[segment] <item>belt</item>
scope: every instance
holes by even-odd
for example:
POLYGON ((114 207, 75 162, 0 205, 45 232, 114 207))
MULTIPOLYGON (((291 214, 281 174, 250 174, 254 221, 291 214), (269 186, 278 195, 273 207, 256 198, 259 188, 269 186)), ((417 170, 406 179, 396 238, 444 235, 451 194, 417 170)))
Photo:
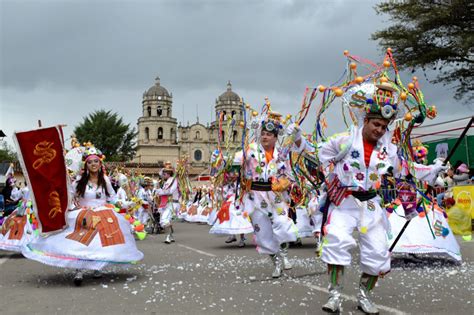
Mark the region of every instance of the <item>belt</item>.
POLYGON ((271 183, 270 182, 266 182, 252 181, 250 189, 256 191, 271 191, 272 189, 271 183))
POLYGON ((376 191, 350 191, 350 194, 355 198, 363 202, 369 200, 373 198, 377 195, 376 191))

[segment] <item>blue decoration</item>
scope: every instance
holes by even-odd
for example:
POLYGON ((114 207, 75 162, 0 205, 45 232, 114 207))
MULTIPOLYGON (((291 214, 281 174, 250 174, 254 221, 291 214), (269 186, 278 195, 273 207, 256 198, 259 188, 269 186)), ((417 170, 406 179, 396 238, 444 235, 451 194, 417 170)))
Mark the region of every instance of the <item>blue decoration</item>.
POLYGON ((355 150, 351 152, 351 157, 354 159, 356 159, 360 157, 360 153, 356 150, 355 150))
POLYGON ((442 236, 445 237, 448 235, 449 235, 450 232, 448 228, 444 227, 443 226, 442 232, 442 236))

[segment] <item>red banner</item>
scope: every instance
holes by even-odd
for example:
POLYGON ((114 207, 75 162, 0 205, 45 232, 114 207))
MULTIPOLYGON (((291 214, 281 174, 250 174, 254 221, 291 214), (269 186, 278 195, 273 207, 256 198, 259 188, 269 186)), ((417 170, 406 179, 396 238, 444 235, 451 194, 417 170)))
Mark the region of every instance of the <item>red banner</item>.
POLYGON ((40 233, 45 233, 52 232, 63 229, 66 225, 66 213, 69 202, 68 196, 67 175, 63 151, 63 135, 60 126, 15 133, 20 162, 25 176, 28 182, 30 194, 39 223, 40 233))

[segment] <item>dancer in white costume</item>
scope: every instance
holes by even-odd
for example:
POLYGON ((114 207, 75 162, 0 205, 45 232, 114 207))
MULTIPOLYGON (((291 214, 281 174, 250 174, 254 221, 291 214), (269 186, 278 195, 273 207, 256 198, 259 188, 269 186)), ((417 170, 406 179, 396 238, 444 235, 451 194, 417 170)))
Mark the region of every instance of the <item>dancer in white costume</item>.
MULTIPOLYGON (((266 117, 262 117, 260 126, 259 143, 255 142, 251 143, 245 153, 243 162, 244 174, 242 174, 246 181, 248 189, 243 198, 244 211, 248 213, 254 228, 254 233, 257 250, 260 254, 269 254, 275 266, 271 276, 277 278, 281 276, 282 269, 292 269, 291 264, 287 257, 288 243, 296 241, 297 237, 297 229, 293 222, 288 216, 288 199, 287 192, 290 182, 288 178, 290 167, 288 163, 288 158, 283 151, 276 149, 278 135, 283 129, 280 114, 269 111, 266 117)), ((293 136, 295 150, 302 150, 306 147, 302 142, 300 129, 294 124, 290 124, 287 129, 287 134, 293 136)))
POLYGON ((147 223, 150 218, 151 209, 153 201, 152 194, 152 189, 153 183, 150 177, 145 177, 142 184, 138 190, 137 197, 142 201, 142 205, 137 211, 136 215, 136 219, 142 224, 147 225, 147 223))
POLYGON ((174 235, 174 231, 172 223, 173 217, 176 216, 177 212, 180 208, 179 198, 178 181, 174 174, 174 169, 169 165, 163 169, 162 174, 163 180, 165 181, 162 188, 156 190, 156 194, 159 199, 155 201, 159 204, 160 220, 160 225, 164 230, 166 234, 165 244, 170 244, 171 242, 175 242, 174 235))
POLYGON ((207 221, 208 216, 211 210, 211 201, 207 187, 203 187, 202 190, 199 201, 196 208, 194 208, 196 204, 193 204, 188 211, 188 214, 185 221, 192 222, 206 223, 207 221))
POLYGON ((237 241, 236 235, 240 235, 239 247, 245 247, 245 239, 244 234, 252 233, 254 232, 253 227, 249 220, 248 213, 243 210, 243 206, 236 198, 236 183, 241 165, 234 165, 229 172, 225 174, 225 179, 228 184, 224 186, 223 191, 224 192, 223 197, 224 201, 216 213, 214 223, 209 232, 210 234, 225 235, 230 235, 225 242, 230 243, 237 241))
POLYGON ((184 216, 184 220, 187 222, 196 222, 194 221, 193 221, 195 216, 197 215, 197 210, 199 206, 200 200, 201 202, 203 191, 202 193, 202 188, 197 188, 193 199, 188 202, 187 207, 186 213, 184 216))
MULTIPOLYGON (((67 220, 68 227, 59 233, 37 239, 23 247, 22 252, 25 257, 50 265, 68 268, 87 269, 98 271, 110 265, 123 266, 134 264, 143 258, 143 253, 137 249, 134 238, 130 231, 129 222, 121 215, 115 212, 113 206, 107 204, 116 200, 116 195, 108 178, 105 174, 101 159, 102 155, 97 149, 91 147, 84 152, 84 165, 83 174, 72 186, 76 208, 68 211, 67 220)), ((78 270, 74 278, 75 285, 81 285, 84 275, 78 270)))
MULTIPOLYGON (((339 312, 342 299, 341 293, 345 266, 350 265, 351 259, 350 250, 358 245, 352 235, 354 229, 359 229, 360 251, 360 262, 362 273, 359 285, 358 306, 365 314, 378 314, 378 309, 368 297, 379 276, 390 272, 390 258, 386 236, 388 229, 388 221, 385 211, 380 204, 381 199, 375 192, 380 186, 380 177, 392 170, 397 178, 408 174, 408 163, 398 155, 397 146, 392 143, 392 134, 387 131, 388 125, 397 115, 397 98, 395 86, 384 77, 374 88, 372 94, 358 95, 367 101, 367 110, 363 125, 354 127, 349 132, 329 138, 319 149, 318 156, 330 179, 329 186, 334 187, 328 195, 331 201, 328 211, 328 217, 325 227, 324 243, 322 251, 322 260, 328 264, 329 284, 329 299, 322 309, 328 312, 339 312)), ((434 182, 438 173, 446 168, 440 163, 428 166, 413 163, 409 170, 417 179, 434 182)))
POLYGON ((31 208, 31 201, 27 201, 26 199, 22 199, 15 210, 4 220, 3 224, 0 228, 0 249, 10 251, 19 252, 21 253, 23 246, 33 241, 38 235, 37 230, 38 224, 34 214, 31 208))

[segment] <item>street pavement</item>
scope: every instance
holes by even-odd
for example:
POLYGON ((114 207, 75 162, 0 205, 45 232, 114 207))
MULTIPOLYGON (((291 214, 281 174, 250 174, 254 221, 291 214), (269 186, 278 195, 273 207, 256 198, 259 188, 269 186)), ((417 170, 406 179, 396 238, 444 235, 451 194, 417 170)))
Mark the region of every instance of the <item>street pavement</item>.
MULTIPOLYGON (((125 269, 115 268, 106 270, 101 279, 93 279, 91 273, 87 274, 80 288, 73 285, 73 271, 49 266, 23 258, 21 254, 0 251, 0 314, 265 314, 322 314, 321 307, 327 300, 327 282, 326 267, 314 254, 314 239, 303 239, 303 247, 291 248, 289 255, 294 267, 279 279, 271 279, 272 265, 268 256, 258 255, 252 243, 252 236, 247 234, 246 248, 238 248, 237 243, 225 244, 225 238, 208 234, 208 225, 177 223, 175 227, 176 243, 169 245, 163 243, 164 235, 150 235, 143 241, 137 241, 138 248, 146 254, 144 260, 137 265, 125 269)), ((464 262, 460 265, 434 259, 410 260, 398 260, 394 262, 392 271, 377 283, 373 299, 379 307, 382 314, 473 314, 474 292, 474 242, 463 242, 459 240, 464 262)), ((357 309, 356 295, 359 273, 357 251, 354 251, 352 267, 346 269, 343 310, 343 314, 362 314, 357 309)))

